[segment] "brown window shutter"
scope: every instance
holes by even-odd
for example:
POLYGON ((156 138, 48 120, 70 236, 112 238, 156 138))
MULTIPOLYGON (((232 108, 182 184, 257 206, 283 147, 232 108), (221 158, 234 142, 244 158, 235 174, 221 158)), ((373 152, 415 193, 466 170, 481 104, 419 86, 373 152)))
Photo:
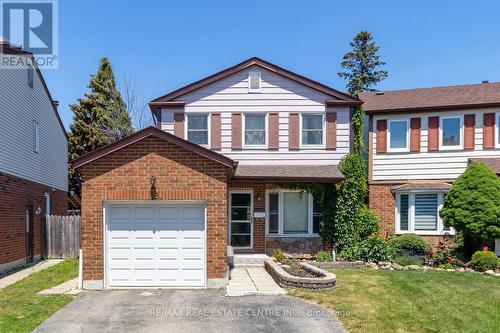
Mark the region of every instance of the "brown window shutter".
POLYGON ((495 137, 494 133, 495 121, 495 114, 493 113, 488 113, 483 115, 483 149, 491 149, 495 147, 494 137, 495 137))
POLYGON ((231 128, 232 128, 231 133, 231 146, 233 150, 240 150, 242 147, 242 117, 241 113, 233 113, 232 115, 231 128))
POLYGON ((336 149, 337 135, 336 131, 337 129, 337 113, 335 112, 330 112, 326 113, 326 149, 332 150, 336 149))
POLYGON ((174 113, 174 135, 180 138, 184 138, 184 120, 185 118, 184 113, 174 113))
POLYGON ((289 116, 289 150, 299 150, 299 140, 300 136, 299 129, 299 113, 290 113, 289 116))
POLYGON ((387 120, 383 119, 385 120, 377 120, 377 124, 376 145, 376 152, 379 153, 385 153, 387 150, 387 120))
POLYGON ((269 150, 278 150, 279 148, 279 114, 275 112, 269 114, 268 119, 268 132, 269 130, 268 137, 269 142, 268 146, 269 150))
POLYGON ((410 151, 413 152, 420 152, 421 138, 421 118, 411 118, 410 121, 410 151))
POLYGON ((438 116, 428 117, 428 151, 438 151, 439 147, 439 118, 438 116))
POLYGON ((221 148, 221 114, 219 113, 212 113, 211 116, 211 148, 214 150, 220 150, 221 148))
POLYGON ((473 150, 475 145, 475 115, 473 114, 469 114, 464 116, 464 149, 466 149, 473 150))

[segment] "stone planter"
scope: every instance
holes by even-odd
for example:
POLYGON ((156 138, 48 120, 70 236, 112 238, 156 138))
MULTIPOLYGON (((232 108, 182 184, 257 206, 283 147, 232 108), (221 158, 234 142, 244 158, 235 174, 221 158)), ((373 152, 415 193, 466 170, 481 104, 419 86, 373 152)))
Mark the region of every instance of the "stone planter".
POLYGON ((336 283, 336 275, 305 262, 301 262, 300 265, 306 270, 307 270, 319 276, 312 278, 294 276, 285 271, 285 270, 273 260, 269 259, 265 261, 265 267, 267 271, 280 286, 320 290, 332 289, 336 283))
POLYGON ((337 261, 335 262, 310 262, 308 263, 312 265, 323 269, 358 269, 365 268, 365 263, 362 261, 355 261, 347 262, 337 261))

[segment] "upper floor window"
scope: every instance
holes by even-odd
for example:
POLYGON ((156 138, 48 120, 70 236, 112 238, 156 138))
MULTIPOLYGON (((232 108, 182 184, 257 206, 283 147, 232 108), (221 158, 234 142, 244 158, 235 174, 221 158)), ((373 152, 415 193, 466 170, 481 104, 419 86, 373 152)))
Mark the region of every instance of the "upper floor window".
POLYGON ((248 83, 248 91, 251 92, 260 92, 261 90, 261 73, 259 72, 249 72, 248 83))
POLYGON ((38 122, 34 121, 33 122, 33 151, 38 153, 40 148, 40 139, 39 126, 38 122))
POLYGON ((33 68, 32 66, 28 64, 28 72, 27 70, 28 76, 28 86, 31 88, 33 88, 33 81, 34 79, 33 74, 34 76, 33 68))
POLYGON ((302 145, 307 146, 322 146, 324 141, 324 115, 320 114, 312 115, 308 115, 302 114, 302 131, 301 138, 302 145))
POLYGON ((266 146, 266 114, 244 114, 244 145, 249 146, 266 146))
POLYGON ((446 149, 461 148, 463 144, 462 135, 462 117, 442 117, 441 120, 441 124, 440 128, 441 130, 441 141, 440 141, 442 149, 446 149))
POLYGON ((389 121, 389 125, 388 138, 389 145, 388 150, 393 152, 402 151, 408 151, 408 137, 409 133, 408 128, 408 120, 392 120, 394 121, 389 121))
POLYGON ((208 114, 202 114, 200 115, 196 114, 188 114, 187 117, 187 137, 190 142, 202 145, 209 145, 208 139, 209 141, 208 128, 208 114))
POLYGON ((496 116, 496 144, 497 148, 500 147, 500 113, 497 113, 496 116))

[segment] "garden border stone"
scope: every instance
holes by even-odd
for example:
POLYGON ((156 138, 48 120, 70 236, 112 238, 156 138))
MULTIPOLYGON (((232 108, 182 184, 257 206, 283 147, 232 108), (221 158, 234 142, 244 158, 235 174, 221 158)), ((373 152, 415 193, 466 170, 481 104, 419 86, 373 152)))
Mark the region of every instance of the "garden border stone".
POLYGON ((267 271, 280 286, 285 287, 291 287, 320 290, 331 289, 335 287, 336 281, 336 275, 305 262, 301 262, 300 264, 304 269, 320 276, 315 278, 293 276, 286 271, 272 259, 267 259, 264 263, 267 271))
POLYGON ((365 263, 362 261, 342 262, 343 261, 327 262, 318 262, 313 261, 308 263, 310 264, 323 269, 356 269, 365 268, 365 263))

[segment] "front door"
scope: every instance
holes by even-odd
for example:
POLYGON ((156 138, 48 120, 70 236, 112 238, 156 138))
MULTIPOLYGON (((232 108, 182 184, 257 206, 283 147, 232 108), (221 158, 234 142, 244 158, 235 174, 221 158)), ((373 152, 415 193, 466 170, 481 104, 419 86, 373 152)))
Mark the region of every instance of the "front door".
POLYGON ((253 248, 252 235, 253 231, 252 220, 252 191, 237 191, 235 190, 230 192, 229 205, 229 213, 230 229, 229 233, 230 241, 230 245, 236 248, 253 248))

